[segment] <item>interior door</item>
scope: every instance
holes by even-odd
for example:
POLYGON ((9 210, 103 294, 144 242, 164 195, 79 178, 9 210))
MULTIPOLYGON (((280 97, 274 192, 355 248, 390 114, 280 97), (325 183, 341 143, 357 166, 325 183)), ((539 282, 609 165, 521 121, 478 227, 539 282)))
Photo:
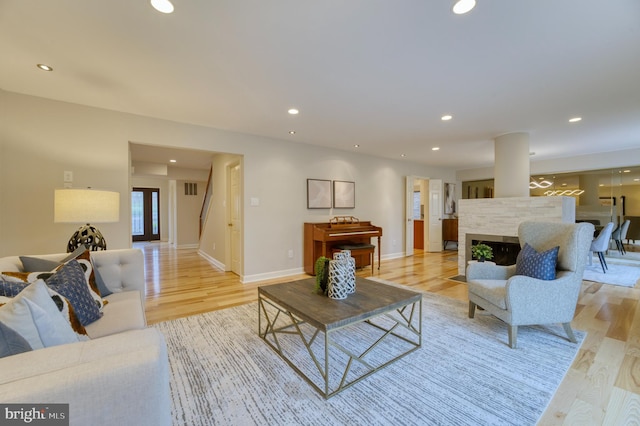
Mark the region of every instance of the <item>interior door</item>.
POLYGON ((405 206, 405 255, 410 256, 414 254, 414 235, 413 212, 414 188, 414 184, 415 176, 406 176, 405 206))
POLYGON ((444 205, 443 196, 443 183, 441 179, 431 179, 428 181, 429 191, 429 204, 428 209, 429 213, 428 218, 428 252, 439 252, 443 250, 442 239, 442 221, 444 205))
POLYGON ((133 241, 147 241, 160 240, 160 221, 159 188, 133 188, 131 196, 132 238, 133 241))
POLYGON ((229 191, 229 214, 229 220, 228 224, 229 228, 230 244, 230 259, 231 271, 238 275, 241 275, 242 269, 241 265, 242 241, 242 217, 241 172, 240 164, 237 163, 229 167, 228 171, 229 191))

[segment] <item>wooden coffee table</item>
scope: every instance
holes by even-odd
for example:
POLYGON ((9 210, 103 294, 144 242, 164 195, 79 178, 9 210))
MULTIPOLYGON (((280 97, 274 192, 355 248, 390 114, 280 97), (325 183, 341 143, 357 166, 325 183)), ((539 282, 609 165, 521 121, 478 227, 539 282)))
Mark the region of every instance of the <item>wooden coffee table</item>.
POLYGON ((259 335, 302 377, 316 390, 327 399, 421 347, 422 315, 422 295, 417 292, 360 278, 356 278, 356 292, 343 300, 335 300, 315 293, 315 278, 258 287, 259 335), (300 356, 300 348, 311 358, 312 364, 300 356), (317 339, 323 333, 324 339, 317 339), (300 364, 306 364, 306 370, 300 364), (331 380, 337 376, 339 380, 331 380))

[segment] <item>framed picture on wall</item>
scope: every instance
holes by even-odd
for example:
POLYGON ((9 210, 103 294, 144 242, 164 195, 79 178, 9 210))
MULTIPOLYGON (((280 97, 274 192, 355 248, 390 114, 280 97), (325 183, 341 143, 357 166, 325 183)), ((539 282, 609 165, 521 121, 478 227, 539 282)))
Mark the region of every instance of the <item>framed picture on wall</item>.
POLYGON ((455 183, 445 183, 445 200, 444 213, 450 215, 454 214, 456 212, 455 189, 455 183))
POLYGON ((355 208, 355 182, 343 181, 333 181, 333 208, 355 208))
POLYGON ((331 180, 307 179, 307 209, 327 209, 331 208, 332 197, 331 188, 331 180))

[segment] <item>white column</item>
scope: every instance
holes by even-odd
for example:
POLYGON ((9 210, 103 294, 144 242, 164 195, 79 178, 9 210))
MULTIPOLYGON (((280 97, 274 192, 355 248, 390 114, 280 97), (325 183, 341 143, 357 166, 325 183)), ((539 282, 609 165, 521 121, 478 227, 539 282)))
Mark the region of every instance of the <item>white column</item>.
POLYGON ((599 206, 600 201, 599 198, 599 179, 598 175, 592 174, 580 174, 579 177, 579 188, 585 191, 584 193, 579 196, 579 204, 582 206, 599 206))
POLYGON ((495 158, 494 173, 495 184, 494 198, 525 197, 529 196, 530 167, 529 148, 529 137, 528 133, 510 133, 495 138, 494 143, 494 152, 495 158))

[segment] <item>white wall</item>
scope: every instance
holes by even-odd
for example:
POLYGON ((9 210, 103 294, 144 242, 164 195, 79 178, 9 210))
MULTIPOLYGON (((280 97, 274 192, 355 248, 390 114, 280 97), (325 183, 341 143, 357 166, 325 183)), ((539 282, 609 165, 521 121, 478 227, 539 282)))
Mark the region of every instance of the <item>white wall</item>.
POLYGON ((302 268, 303 222, 326 221, 334 215, 353 215, 383 227, 382 256, 392 256, 404 250, 404 175, 415 175, 453 181, 455 174, 453 170, 439 169, 399 160, 380 159, 352 152, 333 150, 281 140, 277 140, 82 106, 0 91, 2 122, 0 135, 0 255, 33 254, 64 251, 68 240, 76 227, 72 225, 53 224, 53 189, 63 186, 63 171, 74 171, 74 186, 115 190, 122 193, 120 223, 99 226, 111 248, 130 247, 129 142, 196 149, 242 155, 244 171, 244 275, 251 278, 302 268), (356 208, 348 210, 307 210, 306 205, 306 178, 356 181, 356 208), (260 206, 251 207, 249 201, 253 197, 260 198, 260 206), (288 249, 294 249, 294 259, 288 259, 288 249))
POLYGON ((206 186, 206 182, 195 182, 193 181, 177 180, 176 203, 176 225, 177 225, 175 241, 177 248, 198 247, 199 243, 200 223, 200 214, 202 207, 206 186), (185 193, 185 183, 197 183, 197 191, 196 195, 189 195, 185 193))
POLYGON ((227 167, 236 163, 243 164, 243 156, 227 154, 217 154, 213 156, 212 165, 212 192, 207 215, 207 219, 205 223, 199 246, 200 251, 217 266, 226 270, 231 270, 230 261, 230 255, 227 251, 226 242, 227 235, 229 231, 227 224, 227 208, 226 204, 227 196, 227 167))

